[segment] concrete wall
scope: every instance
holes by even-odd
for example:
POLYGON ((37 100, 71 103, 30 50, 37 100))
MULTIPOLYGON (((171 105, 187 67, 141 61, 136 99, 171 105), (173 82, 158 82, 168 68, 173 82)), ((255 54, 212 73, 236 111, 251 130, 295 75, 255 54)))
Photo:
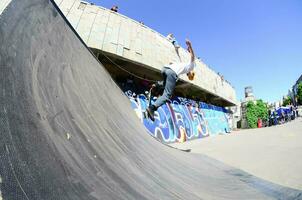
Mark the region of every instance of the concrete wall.
POLYGON ((148 105, 148 101, 144 95, 139 95, 133 96, 133 92, 129 89, 125 93, 131 101, 131 105, 140 119, 151 135, 166 143, 183 142, 194 139, 220 134, 228 134, 231 130, 230 124, 232 116, 224 108, 207 104, 202 102, 198 102, 184 98, 176 97, 159 108, 155 113, 155 120, 154 122, 149 119, 144 117, 144 113, 148 105))
MULTIPOLYGON (((72 25, 89 47, 101 50, 124 58, 134 62, 140 63, 153 68, 160 70, 164 64, 166 64, 172 61, 178 61, 179 59, 172 44, 162 35, 132 19, 104 8, 100 7, 76 0, 55 0, 62 11, 72 25)), ((221 79, 219 75, 200 61, 197 62, 196 78, 193 83, 209 92, 217 95, 232 103, 236 104, 236 96, 234 88, 228 83, 221 79)), ((180 48, 180 56, 182 61, 189 61, 189 55, 184 48, 180 48)), ((182 79, 188 81, 186 76, 183 76, 182 79)))

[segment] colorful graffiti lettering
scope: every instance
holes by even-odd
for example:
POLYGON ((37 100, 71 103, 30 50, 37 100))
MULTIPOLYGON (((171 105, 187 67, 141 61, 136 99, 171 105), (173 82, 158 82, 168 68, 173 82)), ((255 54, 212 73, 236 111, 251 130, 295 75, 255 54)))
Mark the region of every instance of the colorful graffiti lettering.
MULTIPOLYGON (((147 129, 151 135, 158 138, 162 141, 168 143, 177 142, 181 142, 198 138, 206 137, 212 135, 229 133, 230 129, 228 121, 227 110, 221 107, 211 105, 201 102, 197 102, 186 98, 176 97, 171 100, 159 108, 155 113, 155 120, 154 122, 149 119, 144 118, 143 115, 148 105, 147 97, 143 94, 137 95, 130 91, 126 91, 125 93, 130 100, 132 107, 141 121, 147 129)), ((156 101, 155 97, 152 101, 156 101)))

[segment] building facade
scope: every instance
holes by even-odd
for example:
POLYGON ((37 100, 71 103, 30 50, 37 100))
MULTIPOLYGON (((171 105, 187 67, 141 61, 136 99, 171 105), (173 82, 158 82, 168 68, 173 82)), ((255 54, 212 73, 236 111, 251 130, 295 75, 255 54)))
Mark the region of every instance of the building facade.
MULTIPOLYGON (((189 61, 190 57, 188 52, 183 48, 179 48, 179 57, 177 54, 174 47, 168 39, 164 36, 141 23, 121 14, 102 7, 90 4, 90 3, 78 0, 55 0, 60 9, 83 40, 110 72, 117 64, 125 69, 141 77, 147 74, 152 79, 160 79, 160 71, 164 65, 172 61, 189 61), (108 61, 108 57, 112 62, 108 61)), ((200 60, 196 60, 196 77, 194 81, 189 81, 186 76, 181 76, 179 83, 176 89, 180 92, 184 92, 183 96, 198 96, 201 100, 216 105, 223 106, 233 106, 237 104, 235 89, 224 79, 200 60)), ((117 70, 111 73, 117 73, 117 70)))
POLYGON ((293 98, 294 102, 294 105, 297 105, 298 103, 297 96, 298 90, 298 86, 301 82, 302 84, 302 75, 301 75, 296 82, 292 88, 292 94, 294 95, 291 95, 295 98, 293 98))

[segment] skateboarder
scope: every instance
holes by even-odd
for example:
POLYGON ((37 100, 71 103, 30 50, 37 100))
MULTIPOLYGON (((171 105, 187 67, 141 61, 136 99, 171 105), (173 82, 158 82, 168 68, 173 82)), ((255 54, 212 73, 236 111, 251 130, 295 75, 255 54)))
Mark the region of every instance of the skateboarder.
POLYGON ((195 66, 195 57, 191 42, 188 40, 186 40, 186 44, 189 52, 191 56, 190 62, 188 63, 170 63, 169 65, 165 65, 162 70, 161 72, 163 77, 163 81, 157 82, 156 84, 152 85, 153 89, 155 87, 164 87, 164 91, 162 95, 155 102, 147 108, 147 112, 151 120, 154 121, 154 111, 155 111, 168 100, 170 99, 173 93, 179 75, 183 74, 187 74, 189 80, 193 80, 195 74, 193 70, 195 66))

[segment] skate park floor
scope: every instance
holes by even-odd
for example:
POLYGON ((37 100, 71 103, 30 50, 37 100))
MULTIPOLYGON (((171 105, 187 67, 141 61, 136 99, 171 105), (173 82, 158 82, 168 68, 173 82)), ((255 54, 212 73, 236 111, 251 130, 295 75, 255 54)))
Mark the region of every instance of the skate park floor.
POLYGON ((302 119, 301 117, 293 121, 284 124, 271 127, 256 129, 250 129, 235 131, 227 135, 219 135, 190 141, 183 143, 177 143, 171 144, 171 146, 182 149, 191 149, 191 153, 199 154, 203 154, 245 171, 253 175, 281 185, 298 189, 302 189, 302 119))

